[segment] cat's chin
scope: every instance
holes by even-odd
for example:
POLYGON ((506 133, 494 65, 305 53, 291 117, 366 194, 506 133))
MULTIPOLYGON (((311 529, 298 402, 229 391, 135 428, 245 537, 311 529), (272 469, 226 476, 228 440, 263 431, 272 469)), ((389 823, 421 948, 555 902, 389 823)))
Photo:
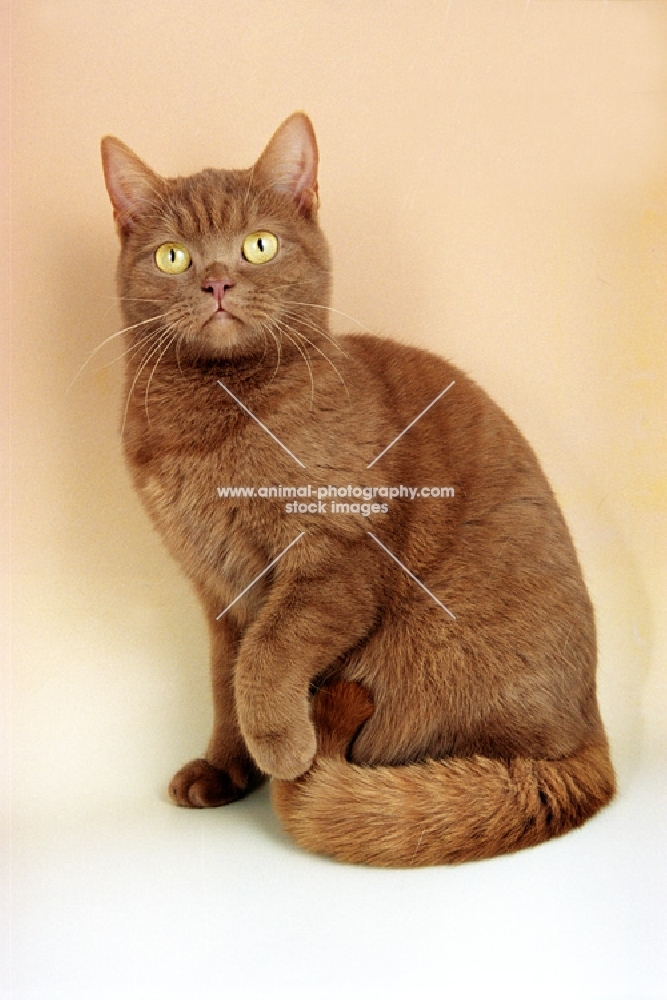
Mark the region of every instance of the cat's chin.
POLYGON ((191 345, 199 357, 203 353, 211 358, 230 360, 254 354, 260 345, 258 337, 254 336, 243 321, 225 311, 218 311, 205 322, 195 340, 191 345))

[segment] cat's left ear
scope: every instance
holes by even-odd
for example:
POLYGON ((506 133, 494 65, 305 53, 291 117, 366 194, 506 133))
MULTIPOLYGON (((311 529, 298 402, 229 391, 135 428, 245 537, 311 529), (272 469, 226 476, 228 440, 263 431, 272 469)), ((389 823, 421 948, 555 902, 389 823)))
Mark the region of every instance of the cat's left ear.
POLYGON ((254 167, 254 176, 262 178, 274 189, 290 195, 304 216, 313 216, 317 208, 317 182, 318 152, 314 130, 309 118, 302 112, 297 112, 283 122, 271 139, 254 167))
POLYGON ((114 217, 121 233, 129 232, 137 216, 141 214, 142 206, 160 199, 163 179, 153 171, 128 147, 117 138, 107 135, 101 142, 102 162, 106 187, 114 210, 114 217))

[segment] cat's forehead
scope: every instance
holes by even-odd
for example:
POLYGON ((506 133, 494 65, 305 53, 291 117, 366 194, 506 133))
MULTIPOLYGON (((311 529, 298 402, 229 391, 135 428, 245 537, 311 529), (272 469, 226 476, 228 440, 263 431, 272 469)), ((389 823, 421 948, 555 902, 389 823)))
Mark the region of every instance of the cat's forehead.
POLYGON ((168 213, 179 234, 185 239, 200 240, 213 236, 230 237, 243 231, 253 224, 267 209, 266 198, 254 182, 251 170, 231 171, 209 169, 188 177, 169 180, 168 213))

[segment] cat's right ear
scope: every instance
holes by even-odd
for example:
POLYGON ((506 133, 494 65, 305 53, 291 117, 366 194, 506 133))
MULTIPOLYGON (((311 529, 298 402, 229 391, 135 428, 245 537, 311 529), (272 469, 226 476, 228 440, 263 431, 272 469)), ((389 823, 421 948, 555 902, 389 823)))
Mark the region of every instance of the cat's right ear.
POLYGON ((161 197, 162 179, 153 171, 128 147, 117 138, 107 135, 101 142, 102 163, 106 187, 114 210, 114 218, 121 234, 125 234, 130 231, 135 220, 146 202, 154 202, 161 197))

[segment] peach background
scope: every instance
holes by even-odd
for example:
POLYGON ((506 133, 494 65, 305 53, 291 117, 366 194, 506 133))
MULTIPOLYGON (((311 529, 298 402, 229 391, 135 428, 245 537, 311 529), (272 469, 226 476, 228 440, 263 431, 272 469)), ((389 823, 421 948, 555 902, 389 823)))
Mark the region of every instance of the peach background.
POLYGON ((13 56, 14 630, 14 969, 10 996, 179 996, 231 982, 229 996, 315 995, 306 983, 334 955, 330 995, 402 996, 409 985, 447 984, 467 995, 524 996, 547 961, 580 978, 583 996, 665 996, 659 946, 666 897, 656 871, 664 801, 666 523, 667 5, 649 2, 552 2, 247 0, 115 0, 27 0, 13 4, 13 56), (272 820, 265 793, 222 813, 188 814, 168 806, 163 789, 173 769, 203 749, 209 720, 205 633, 197 604, 153 534, 129 485, 118 445, 120 370, 112 344, 97 354, 68 392, 67 387, 93 348, 120 326, 114 295, 115 236, 99 163, 99 138, 111 131, 164 174, 251 164, 280 120, 299 107, 311 114, 321 147, 321 220, 334 252, 334 306, 372 328, 439 351, 468 371, 506 408, 536 448, 566 511, 596 605, 600 631, 600 692, 621 780, 619 802, 580 833, 536 852, 465 869, 387 874, 342 869, 292 851, 272 820), (514 961, 511 941, 526 940, 535 964, 514 961), (486 964, 478 959, 479 934, 489 949, 486 964), (439 963, 447 934, 447 972, 439 963))

